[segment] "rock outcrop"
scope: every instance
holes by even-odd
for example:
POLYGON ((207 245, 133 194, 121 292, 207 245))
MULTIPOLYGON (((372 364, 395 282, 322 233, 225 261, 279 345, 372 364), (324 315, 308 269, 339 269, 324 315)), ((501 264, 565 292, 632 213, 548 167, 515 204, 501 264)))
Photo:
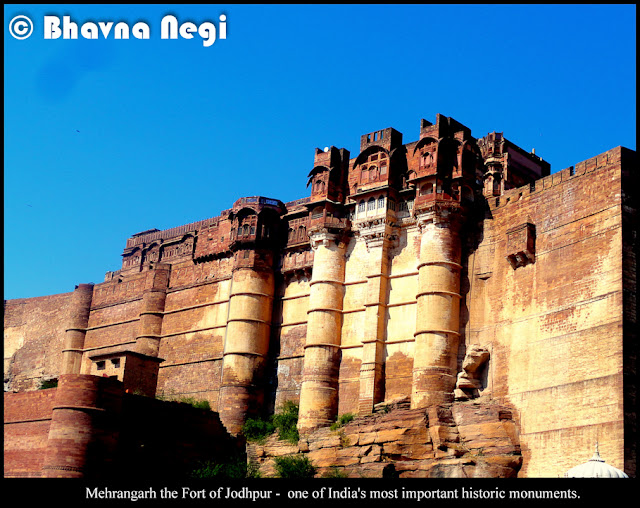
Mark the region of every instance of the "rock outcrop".
POLYGON ((321 428, 300 439, 296 446, 278 440, 274 434, 263 444, 248 443, 248 459, 257 463, 263 476, 275 476, 274 457, 286 455, 305 454, 317 469, 317 477, 339 473, 347 477, 398 478, 421 477, 479 478, 516 477, 522 463, 517 427, 510 409, 500 404, 478 400, 433 406, 425 409, 410 409, 408 398, 377 405, 373 414, 356 418, 349 423, 335 430, 328 427, 321 428))

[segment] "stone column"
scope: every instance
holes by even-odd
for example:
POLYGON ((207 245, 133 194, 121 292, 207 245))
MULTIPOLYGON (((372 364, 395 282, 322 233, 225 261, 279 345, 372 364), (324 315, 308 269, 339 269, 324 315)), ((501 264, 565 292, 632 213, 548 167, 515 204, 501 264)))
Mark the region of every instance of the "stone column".
POLYGON ((384 346, 385 342, 389 265, 389 257, 388 252, 392 237, 391 226, 383 220, 371 227, 360 230, 360 234, 366 241, 369 254, 365 306, 365 325, 362 342, 363 346, 362 354, 358 408, 359 414, 372 414, 374 404, 382 401, 384 390, 384 346))
MULTIPOLYGON (((275 288, 273 269, 261 269, 256 266, 236 266, 233 271, 223 358, 222 379, 219 396, 219 414, 224 425, 232 435, 238 435, 248 416, 256 414, 262 406, 264 395, 263 379, 269 346, 273 300, 275 288)), ((258 254, 254 251, 250 251, 250 256, 246 262, 251 262, 258 254)), ((240 251, 238 258, 241 259, 244 251, 240 251)), ((271 254, 265 254, 271 259, 271 254)))
POLYGON ((113 463, 117 446, 118 430, 117 415, 121 413, 122 395, 122 384, 117 381, 90 375, 80 375, 64 374, 60 377, 55 397, 43 466, 43 477, 56 478, 76 478, 99 477, 105 473, 113 463))
POLYGON ((418 267, 419 276, 418 283, 416 328, 411 403, 413 409, 452 401, 456 380, 459 337, 459 320, 461 253, 459 231, 460 221, 447 210, 437 210, 422 214, 417 219, 421 233, 420 256, 418 267))
POLYGON ((79 284, 76 288, 72 295, 69 327, 65 331, 64 349, 62 351, 62 367, 61 374, 80 374, 86 331, 88 324, 94 286, 93 284, 79 284))
POLYGON ((158 264, 148 273, 151 280, 143 292, 138 333, 136 337, 136 348, 137 352, 153 357, 157 357, 158 355, 166 297, 166 293, 169 281, 170 264, 158 264))
POLYGON ((335 421, 338 407, 338 386, 343 305, 345 264, 345 247, 338 235, 323 230, 310 233, 311 245, 315 252, 310 292, 307 331, 301 389, 298 428, 302 434, 335 421))

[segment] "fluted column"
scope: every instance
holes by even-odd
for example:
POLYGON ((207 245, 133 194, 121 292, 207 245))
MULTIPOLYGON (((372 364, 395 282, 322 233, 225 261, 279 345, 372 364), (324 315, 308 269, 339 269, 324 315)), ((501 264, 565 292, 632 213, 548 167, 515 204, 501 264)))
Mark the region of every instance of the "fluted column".
MULTIPOLYGON (((248 416, 257 413, 262 406, 264 395, 263 379, 269 344, 273 300, 275 287, 273 271, 269 269, 258 269, 254 266, 236 266, 233 271, 223 358, 222 379, 219 396, 219 412, 222 422, 231 434, 236 435, 240 432, 248 416)), ((257 255, 252 251, 251 256, 257 255)))
POLYGON ((300 400, 298 428, 303 433, 333 422, 337 416, 338 402, 338 386, 344 288, 345 258, 345 248, 339 236, 325 231, 310 232, 311 244, 315 251, 309 301, 308 319, 300 400))
POLYGON ((360 230, 360 236, 364 237, 369 255, 368 258, 367 285, 365 303, 365 320, 362 341, 363 345, 360 375, 360 386, 358 406, 359 415, 372 413, 374 404, 382 401, 384 390, 384 352, 386 332, 386 323, 389 265, 389 248, 393 237, 392 228, 386 220, 380 220, 378 224, 360 230))
POLYGON ((79 374, 81 371, 81 364, 83 353, 86 331, 88 324, 94 286, 93 284, 79 284, 74 291, 71 298, 69 327, 65 331, 64 347, 62 351, 62 374, 79 374))
POLYGON ((418 289, 413 375, 411 404, 413 408, 423 407, 452 401, 456 378, 459 337, 459 320, 461 253, 458 217, 447 211, 431 211, 418 216, 418 224, 421 230, 418 289))

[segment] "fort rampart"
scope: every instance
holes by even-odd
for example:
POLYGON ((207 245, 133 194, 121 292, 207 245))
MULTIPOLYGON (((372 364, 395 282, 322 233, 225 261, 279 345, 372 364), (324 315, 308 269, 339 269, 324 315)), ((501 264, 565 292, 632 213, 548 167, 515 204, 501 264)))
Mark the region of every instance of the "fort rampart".
MULTIPOLYGON (((192 397, 208 401, 230 434, 238 435, 246 418, 272 412, 289 400, 300 404, 299 430, 307 436, 349 411, 364 417, 385 401, 409 396, 412 411, 482 396, 511 409, 522 449, 520 476, 556 476, 587 459, 596 440, 608 463, 635 475, 635 401, 637 165, 636 152, 618 147, 553 174, 544 160, 515 146, 497 132, 476 140, 467 127, 439 114, 434 125, 422 119, 418 141, 403 144, 402 134, 390 128, 363 135, 357 157, 340 148, 316 149, 308 180, 311 196, 287 203, 260 196, 242 197, 218 216, 170 229, 142 231, 127 240, 120 269, 108 272, 103 282, 79 285, 73 293, 5 302, 5 388, 19 393, 5 395, 5 451, 24 430, 35 451, 31 464, 10 466, 21 475, 55 470, 57 459, 50 452, 60 422, 85 418, 78 425, 93 429, 92 412, 59 406, 50 391, 27 393, 45 379, 60 379, 58 394, 65 390, 65 376, 118 380, 124 392, 139 399, 192 397), (18 424, 7 417, 36 406, 33 418, 18 424)), ((81 450, 63 452, 82 456, 81 450)))

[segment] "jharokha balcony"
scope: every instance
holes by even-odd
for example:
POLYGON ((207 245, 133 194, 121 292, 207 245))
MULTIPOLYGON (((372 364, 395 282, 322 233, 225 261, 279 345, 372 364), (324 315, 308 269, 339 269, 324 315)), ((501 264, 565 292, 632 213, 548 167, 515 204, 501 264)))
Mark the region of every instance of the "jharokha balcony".
POLYGON ((414 201, 414 212, 427 211, 437 207, 442 208, 448 208, 453 209, 461 207, 460 192, 454 192, 454 196, 446 192, 432 192, 428 194, 417 196, 414 201))
POLYGON ((349 219, 345 217, 336 217, 329 213, 328 214, 325 208, 321 214, 312 214, 309 220, 308 227, 308 232, 324 229, 337 230, 343 230, 349 228, 349 219))

